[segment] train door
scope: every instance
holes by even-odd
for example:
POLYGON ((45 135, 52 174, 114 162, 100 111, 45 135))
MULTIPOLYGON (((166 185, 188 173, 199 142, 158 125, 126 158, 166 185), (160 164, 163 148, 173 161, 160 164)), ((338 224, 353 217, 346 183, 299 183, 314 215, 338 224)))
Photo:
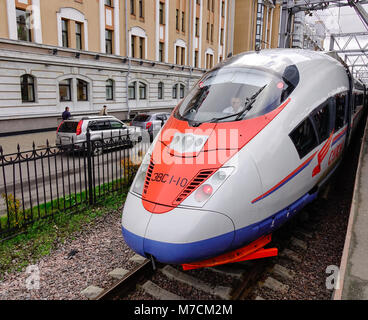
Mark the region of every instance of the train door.
POLYGON ((348 145, 350 144, 351 136, 351 132, 353 107, 353 80, 350 73, 348 71, 349 85, 349 90, 347 94, 347 112, 346 110, 347 116, 347 121, 348 127, 347 125, 346 141, 346 145, 348 145))
POLYGON ((348 91, 344 92, 340 92, 330 99, 330 105, 333 115, 333 122, 332 126, 334 134, 334 138, 331 145, 332 154, 330 158, 334 158, 335 160, 341 156, 346 149, 348 144, 347 133, 349 125, 348 118, 348 101, 349 103, 348 95, 348 91))

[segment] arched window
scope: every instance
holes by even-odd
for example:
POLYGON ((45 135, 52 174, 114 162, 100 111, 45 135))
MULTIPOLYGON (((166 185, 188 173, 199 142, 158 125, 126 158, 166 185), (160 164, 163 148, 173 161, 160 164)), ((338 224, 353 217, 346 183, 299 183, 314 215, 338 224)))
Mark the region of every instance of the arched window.
POLYGON ((179 85, 178 83, 174 85, 172 91, 172 98, 174 99, 178 99, 179 96, 181 100, 182 98, 183 100, 185 93, 185 85, 180 83, 179 85), (179 93, 178 91, 179 89, 179 93))
POLYGON ((186 87, 182 84, 180 84, 180 99, 184 98, 185 88, 186 87))
POLYGON ((88 84, 87 82, 80 79, 77 79, 77 100, 80 101, 88 101, 88 84))
POLYGON ((21 77, 21 88, 22 102, 35 102, 35 81, 33 76, 27 74, 22 76, 21 77))
POLYGON ((133 82, 129 84, 128 91, 128 96, 129 100, 135 100, 136 98, 135 90, 136 84, 136 82, 133 82))
POLYGON ((113 100, 114 98, 114 81, 112 79, 108 79, 106 82, 106 100, 113 100))
POLYGON ((178 84, 175 84, 172 89, 172 97, 173 99, 177 99, 177 96, 178 84))
POLYGON ((144 83, 140 82, 139 83, 139 99, 142 100, 146 100, 146 85, 144 83))
POLYGON ((164 86, 163 82, 159 82, 158 85, 158 99, 161 99, 159 100, 163 99, 164 86))
POLYGON ((59 92, 60 100, 61 102, 66 101, 71 101, 71 87, 72 79, 66 79, 59 82, 59 92))

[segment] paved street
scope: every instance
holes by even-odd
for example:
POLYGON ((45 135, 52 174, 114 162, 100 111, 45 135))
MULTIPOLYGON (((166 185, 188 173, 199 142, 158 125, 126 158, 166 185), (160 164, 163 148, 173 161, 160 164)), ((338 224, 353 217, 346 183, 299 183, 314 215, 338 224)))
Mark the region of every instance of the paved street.
POLYGON ((8 154, 17 152, 17 145, 19 144, 22 151, 32 150, 33 141, 35 144, 36 148, 41 148, 46 146, 47 139, 51 145, 55 144, 56 135, 55 131, 49 131, 47 132, 36 133, 20 135, 5 137, 0 137, 0 146, 2 146, 4 154, 8 154))

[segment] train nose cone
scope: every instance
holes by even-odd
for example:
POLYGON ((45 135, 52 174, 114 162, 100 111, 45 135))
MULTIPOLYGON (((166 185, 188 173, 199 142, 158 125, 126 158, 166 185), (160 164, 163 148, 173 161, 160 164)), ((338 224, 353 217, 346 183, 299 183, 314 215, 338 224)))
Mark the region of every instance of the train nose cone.
POLYGON ((151 254, 159 261, 164 263, 179 264, 197 261, 223 254, 232 245, 234 238, 234 225, 232 220, 227 216, 218 212, 205 210, 182 208, 178 207, 164 214, 153 214, 145 209, 140 198, 130 192, 124 206, 122 221, 122 232, 126 243, 131 249, 139 254, 148 258, 151 254))
POLYGON ((164 263, 177 264, 198 261, 219 255, 226 251, 232 244, 234 237, 234 225, 231 219, 227 216, 218 212, 192 209, 176 208, 169 212, 164 214, 154 214, 150 220, 147 227, 143 246, 146 256, 150 255, 154 256, 157 260, 164 263))

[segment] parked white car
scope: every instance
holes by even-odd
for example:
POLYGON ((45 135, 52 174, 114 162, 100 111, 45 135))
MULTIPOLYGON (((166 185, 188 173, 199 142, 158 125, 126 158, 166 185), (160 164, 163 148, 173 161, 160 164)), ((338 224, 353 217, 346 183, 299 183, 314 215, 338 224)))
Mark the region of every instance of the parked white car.
POLYGON ((62 148, 70 149, 73 145, 74 149, 84 149, 86 145, 82 143, 87 141, 87 129, 90 132, 93 150, 105 143, 109 143, 111 139, 116 142, 120 141, 131 147, 142 140, 142 132, 140 127, 128 126, 114 116, 88 116, 86 117, 76 117, 69 120, 64 120, 59 126, 56 133, 56 145, 62 148))

